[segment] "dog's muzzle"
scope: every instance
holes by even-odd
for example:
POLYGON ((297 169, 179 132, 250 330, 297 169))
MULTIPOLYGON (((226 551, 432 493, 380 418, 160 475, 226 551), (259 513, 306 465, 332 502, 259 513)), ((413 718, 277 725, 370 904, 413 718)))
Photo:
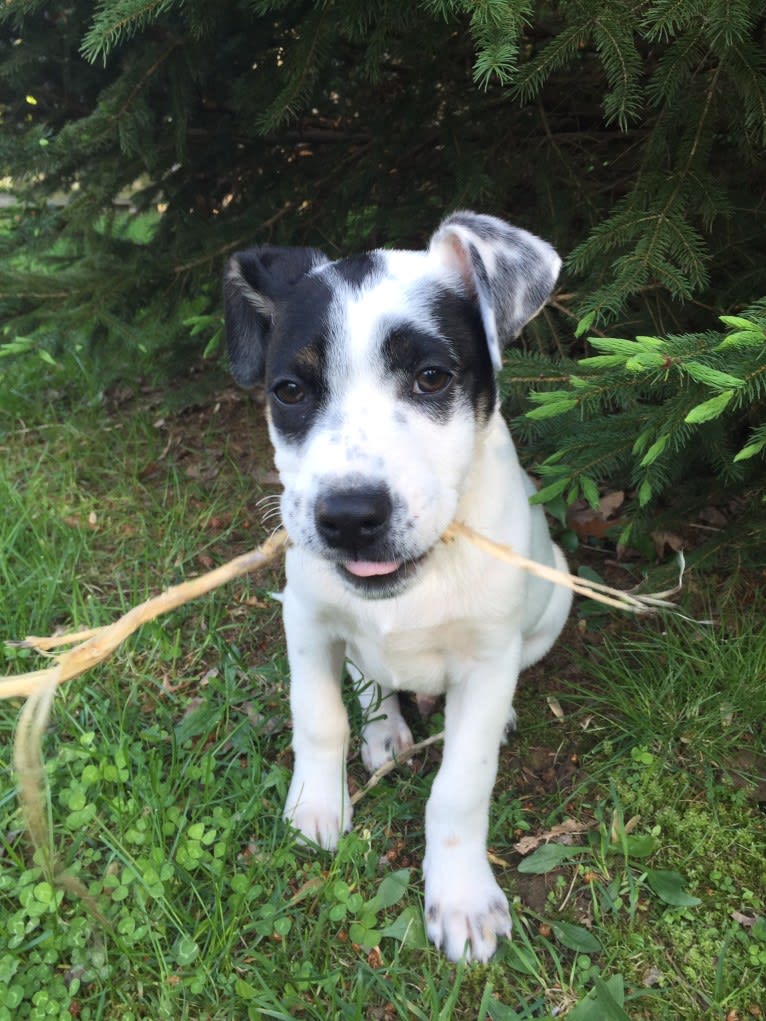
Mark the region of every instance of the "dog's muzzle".
POLYGON ((338 554, 337 567, 344 580, 360 593, 369 597, 384 597, 396 594, 414 574, 422 558, 397 558, 391 546, 391 531, 393 503, 386 487, 356 487, 351 489, 329 491, 318 498, 315 508, 315 524, 317 532, 326 546, 338 554))

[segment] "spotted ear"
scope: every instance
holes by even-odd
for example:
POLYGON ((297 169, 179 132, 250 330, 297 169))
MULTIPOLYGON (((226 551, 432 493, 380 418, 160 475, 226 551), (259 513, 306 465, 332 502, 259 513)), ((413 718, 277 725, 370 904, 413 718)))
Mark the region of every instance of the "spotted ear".
POLYGON ((263 246, 235 253, 229 260, 224 274, 224 305, 228 351, 231 371, 237 383, 245 387, 251 387, 263 379, 267 344, 280 299, 285 298, 296 282, 314 267, 330 261, 321 251, 311 248, 263 246))
POLYGON ((530 233, 491 216, 462 211, 453 214, 444 220, 431 239, 429 252, 440 261, 448 271, 456 275, 462 289, 478 304, 493 364, 496 370, 500 368, 503 347, 518 336, 523 326, 540 311, 554 288, 561 266, 561 260, 551 245, 530 233))

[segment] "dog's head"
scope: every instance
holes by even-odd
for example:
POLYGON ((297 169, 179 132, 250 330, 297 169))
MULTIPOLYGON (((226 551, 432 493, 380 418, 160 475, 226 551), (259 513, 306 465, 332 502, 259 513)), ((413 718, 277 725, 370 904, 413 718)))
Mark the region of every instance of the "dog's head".
POLYGON ((317 249, 262 247, 237 253, 229 260, 224 285, 228 345, 233 376, 243 387, 265 382, 269 426, 283 486, 282 517, 292 542, 337 565, 337 572, 352 589, 366 596, 391 596, 406 586, 456 513, 479 440, 496 404, 495 372, 500 366, 502 349, 540 309, 553 289, 561 263, 554 250, 541 239, 489 216, 460 211, 443 221, 424 252, 379 250, 332 262, 317 249))

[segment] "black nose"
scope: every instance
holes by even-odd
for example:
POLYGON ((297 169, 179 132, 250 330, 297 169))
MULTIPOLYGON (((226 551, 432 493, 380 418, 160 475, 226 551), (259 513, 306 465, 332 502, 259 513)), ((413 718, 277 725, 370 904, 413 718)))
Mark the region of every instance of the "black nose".
POLYGON ((329 546, 356 553, 373 545, 384 533, 388 526, 392 510, 390 495, 385 488, 356 488, 351 490, 330 492, 318 499, 315 510, 315 519, 318 532, 329 546))

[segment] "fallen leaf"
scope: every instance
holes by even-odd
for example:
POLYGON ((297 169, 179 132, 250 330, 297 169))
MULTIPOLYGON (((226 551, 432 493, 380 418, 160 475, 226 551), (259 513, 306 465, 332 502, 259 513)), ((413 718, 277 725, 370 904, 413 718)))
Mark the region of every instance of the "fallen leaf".
POLYGON ((600 500, 599 505, 599 509, 602 515, 605 519, 609 519, 624 503, 625 495, 624 491, 620 490, 605 494, 600 500))
POLYGON ((322 888, 324 882, 322 878, 318 876, 313 876, 304 882, 295 893, 290 900, 288 906, 293 906, 298 904, 308 897, 319 893, 322 888))
POLYGON ((581 834, 592 828, 593 823, 580 823, 573 819, 565 819, 563 822, 540 834, 531 834, 521 838, 512 848, 520 854, 525 855, 534 850, 543 843, 555 842, 565 844, 570 844, 573 836, 581 834))
POLYGON ((661 560, 665 557, 666 548, 669 548, 672 552, 677 553, 682 551, 685 544, 683 539, 679 536, 673 533, 665 531, 657 531, 650 534, 653 541, 657 558, 661 560))
POLYGON ((757 916, 749 916, 735 910, 731 912, 731 918, 736 922, 746 928, 751 928, 757 920, 757 916))
POLYGON ((559 721, 563 721, 565 715, 558 699, 552 696, 546 696, 547 703, 554 717, 559 721))
POLYGON ((719 529, 725 528, 728 523, 726 516, 717 508, 712 506, 704 507, 699 513, 698 516, 699 521, 711 527, 719 529))
POLYGON ((600 499, 598 508, 594 508, 585 500, 575 501, 567 511, 567 521, 570 528, 581 538, 603 538, 607 532, 622 521, 614 516, 624 502, 625 496, 624 491, 620 490, 605 494, 600 499))
POLYGON ((643 976, 642 983, 645 987, 650 988, 660 983, 662 979, 662 972, 655 966, 651 966, 643 976))

